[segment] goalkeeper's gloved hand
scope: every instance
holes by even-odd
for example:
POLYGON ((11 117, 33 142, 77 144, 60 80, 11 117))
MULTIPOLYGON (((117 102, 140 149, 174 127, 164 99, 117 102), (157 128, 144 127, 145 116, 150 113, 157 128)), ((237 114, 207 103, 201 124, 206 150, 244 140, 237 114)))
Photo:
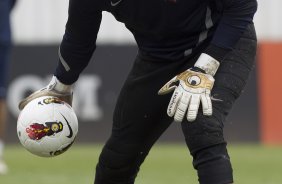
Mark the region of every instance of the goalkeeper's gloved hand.
POLYGON ((56 76, 53 76, 49 84, 45 87, 33 93, 29 96, 22 100, 19 104, 19 109, 21 110, 31 101, 36 98, 43 96, 52 96, 57 97, 70 105, 72 105, 72 93, 73 88, 72 85, 67 85, 62 83, 58 80, 56 76))
POLYGON ((214 76, 220 64, 217 60, 206 54, 202 53, 201 55, 193 67, 183 72, 176 76, 168 82, 159 90, 158 94, 161 95, 166 94, 174 90, 174 91, 167 109, 167 113, 170 117, 174 116, 174 120, 181 123, 187 111, 187 120, 190 122, 195 120, 197 116, 200 103, 202 103, 203 114, 208 116, 212 116, 212 104, 210 96, 212 87, 213 89, 214 80, 213 76, 214 76))

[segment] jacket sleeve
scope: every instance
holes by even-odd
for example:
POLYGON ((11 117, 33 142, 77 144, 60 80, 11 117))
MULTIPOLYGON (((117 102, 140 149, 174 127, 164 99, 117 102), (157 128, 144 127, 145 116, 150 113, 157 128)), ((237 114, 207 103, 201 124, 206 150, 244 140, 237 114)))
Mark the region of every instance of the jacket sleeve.
POLYGON ((69 6, 69 10, 67 23, 65 29, 65 33, 59 49, 59 62, 54 74, 62 83, 67 84, 71 84, 75 82, 78 78, 80 74, 83 70, 88 64, 91 58, 96 47, 96 41, 102 17, 102 12, 99 8, 99 1, 95 0, 70 0, 69 6))
POLYGON ((233 48, 239 39, 246 28, 248 24, 252 23, 254 15, 257 9, 257 0, 222 0, 223 4, 223 9, 222 16, 220 20, 217 28, 210 45, 206 51, 208 54, 213 55, 219 59, 223 59, 227 52, 233 48))

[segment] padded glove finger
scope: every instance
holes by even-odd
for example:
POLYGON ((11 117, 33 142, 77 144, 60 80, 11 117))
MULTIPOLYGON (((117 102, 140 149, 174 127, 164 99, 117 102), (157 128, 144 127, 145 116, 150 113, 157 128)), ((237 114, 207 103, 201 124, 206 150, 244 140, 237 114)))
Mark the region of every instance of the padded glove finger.
POLYGON ((168 106, 167 111, 168 116, 173 117, 176 111, 179 101, 182 96, 182 92, 181 89, 177 88, 177 90, 176 88, 170 100, 170 102, 168 106))
POLYGON ((187 114, 187 119, 190 123, 191 122, 195 120, 198 113, 198 109, 200 104, 200 95, 198 94, 193 94, 190 101, 187 114))
POLYGON ((185 114, 187 110, 187 108, 189 104, 189 102, 191 98, 191 94, 187 93, 184 93, 179 101, 179 103, 176 110, 174 117, 174 121, 178 122, 182 122, 184 118, 185 114))
POLYGON ((203 113, 204 115, 211 116, 212 114, 212 104, 211 99, 209 94, 203 94, 202 93, 201 98, 203 113))

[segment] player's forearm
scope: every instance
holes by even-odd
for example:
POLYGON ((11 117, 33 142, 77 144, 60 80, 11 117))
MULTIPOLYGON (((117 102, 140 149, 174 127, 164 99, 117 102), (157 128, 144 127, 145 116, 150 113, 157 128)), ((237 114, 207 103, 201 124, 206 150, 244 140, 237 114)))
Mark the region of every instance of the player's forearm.
MULTIPOLYGON (((215 34, 211 43, 211 45, 213 45, 219 48, 222 48, 221 51, 220 55, 212 56, 218 59, 224 58, 227 52, 233 48, 245 30, 248 24, 252 23, 253 21, 253 17, 257 9, 257 1, 255 0, 224 0, 226 1, 222 17, 219 23, 215 34)), ((212 46, 207 52, 216 53, 214 52, 218 53, 218 51, 214 51, 212 46)))
MULTIPOLYGON (((87 0, 79 1, 71 0, 69 7, 69 15, 64 36, 59 50, 59 61, 58 65, 54 74, 62 83, 67 84, 71 84, 75 82, 78 78, 80 74, 83 70, 88 64, 91 58, 96 47, 96 40, 98 32, 102 17, 102 11, 98 10, 96 5, 90 3, 92 2, 87 0), (92 9, 88 9, 90 5, 97 8, 92 9)), ((96 1, 93 1, 94 4, 96 1)))
POLYGON ((214 44, 210 44, 206 49, 204 52, 205 53, 212 57, 218 61, 221 62, 225 57, 230 50, 231 52, 231 49, 222 47, 220 47, 214 44))
POLYGON ((59 61, 54 75, 58 77, 59 80, 66 84, 71 84, 75 82, 78 79, 79 75, 84 69, 88 64, 95 49, 96 48, 95 41, 93 43, 89 44, 86 43, 82 44, 78 44, 74 43, 75 40, 70 39, 66 38, 67 36, 65 35, 60 47, 58 54, 59 56, 59 61))

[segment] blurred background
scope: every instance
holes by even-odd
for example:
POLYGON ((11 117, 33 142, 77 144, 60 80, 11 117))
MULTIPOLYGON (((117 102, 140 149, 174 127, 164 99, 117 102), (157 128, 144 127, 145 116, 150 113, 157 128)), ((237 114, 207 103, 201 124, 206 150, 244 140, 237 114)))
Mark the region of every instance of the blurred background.
MULTIPOLYGON (((282 168, 282 161, 280 157, 282 153, 282 123, 280 115, 282 101, 281 97, 282 85, 280 71, 282 67, 281 53, 282 49, 282 26, 281 21, 282 17, 281 10, 282 0, 258 0, 259 7, 254 19, 259 42, 256 66, 252 72, 248 83, 241 97, 236 103, 225 124, 225 136, 229 143, 234 154, 235 168, 240 168, 237 174, 240 178, 246 175, 246 178, 237 183, 249 183, 277 184, 282 183, 282 179, 280 175, 282 168), (268 164, 270 172, 263 177, 258 179, 253 178, 260 176, 259 172, 250 173, 249 169, 244 170, 246 162, 248 166, 253 163, 254 168, 264 168, 268 164), (250 153, 256 153, 259 157, 254 160, 250 153), (268 160, 270 156, 274 160, 268 160)), ((33 91, 39 89, 47 84, 58 60, 58 48, 64 32, 64 28, 67 18, 68 0, 18 0, 11 17, 12 24, 13 42, 9 72, 9 82, 7 98, 8 111, 9 115, 7 127, 6 140, 8 147, 8 153, 20 151, 13 146, 19 144, 16 132, 16 124, 18 113, 17 105, 22 98, 33 91)), ((90 64, 81 76, 76 85, 74 96, 74 107, 79 119, 79 132, 76 145, 83 147, 74 149, 78 154, 80 149, 96 152, 90 158, 97 159, 101 144, 105 142, 111 130, 112 115, 118 94, 124 80, 131 67, 137 53, 137 49, 132 35, 122 24, 117 22, 112 15, 103 12, 103 18, 97 41, 97 49, 90 64), (88 147, 89 143, 99 146, 92 149, 88 147)), ((165 150, 169 159, 175 153, 177 158, 186 158, 188 154, 184 144, 184 139, 179 124, 173 124, 160 139, 156 150, 152 154, 151 165, 145 165, 149 171, 146 175, 140 174, 145 177, 145 183, 154 183, 150 180, 153 176, 152 172, 164 167, 157 164, 163 161, 152 160, 159 154, 164 155, 165 150), (175 151, 170 154, 168 147, 175 151), (182 153, 182 157, 177 154, 182 153)), ((181 168, 179 174, 183 173, 186 177, 182 178, 178 183, 184 183, 188 180, 196 182, 194 173, 191 166, 191 179, 188 170, 184 172, 181 168)), ((177 181, 165 177, 162 182, 156 181, 155 183, 169 183, 177 181)), ((186 163, 180 161, 176 167, 182 164, 192 165, 189 157, 186 163)), ((94 173, 95 159, 90 168, 94 173)), ((92 181, 92 172, 86 181, 92 181)), ((9 160, 13 160, 12 156, 6 154, 9 160)), ((19 165, 10 161, 15 168, 19 165)), ((7 178, 3 184, 10 184, 7 178)), ((68 154, 67 159, 72 158, 68 154)), ((158 174, 163 177, 162 173, 158 174)))

